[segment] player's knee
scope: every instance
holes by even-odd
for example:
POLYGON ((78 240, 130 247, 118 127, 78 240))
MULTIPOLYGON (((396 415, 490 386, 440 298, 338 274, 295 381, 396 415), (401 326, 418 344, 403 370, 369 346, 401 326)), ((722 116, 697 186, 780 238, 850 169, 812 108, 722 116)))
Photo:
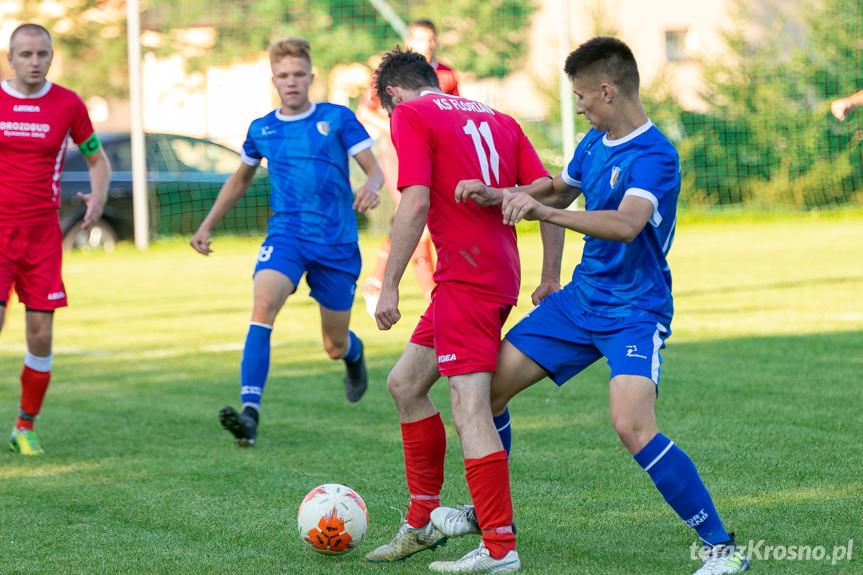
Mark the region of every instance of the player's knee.
POLYGON ((410 402, 416 393, 408 378, 402 377, 396 370, 392 370, 387 379, 387 389, 394 401, 398 404, 401 402, 410 402))
POLYGON ((334 360, 342 358, 345 354, 347 346, 345 342, 339 343, 327 340, 324 340, 324 348, 329 357, 334 360))

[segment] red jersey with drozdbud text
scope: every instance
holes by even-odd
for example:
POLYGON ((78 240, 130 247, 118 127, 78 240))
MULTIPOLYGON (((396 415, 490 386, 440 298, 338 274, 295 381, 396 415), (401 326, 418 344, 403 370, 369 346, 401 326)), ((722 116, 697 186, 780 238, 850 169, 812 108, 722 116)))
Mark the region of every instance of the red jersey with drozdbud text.
POLYGON ((60 176, 69 137, 77 144, 83 144, 93 133, 93 128, 84 103, 74 92, 49 82, 37 93, 29 97, 11 87, 7 79, 0 83, 0 224, 34 224, 57 221, 57 211, 60 201, 60 176))
POLYGON ((520 269, 514 226, 504 225, 500 206, 481 207, 470 201, 460 204, 455 203, 454 192, 459 180, 478 179, 493 187, 506 187, 528 184, 539 178, 550 176, 516 120, 481 103, 463 98, 427 91, 418 98, 397 104, 391 117, 392 138, 399 157, 398 189, 413 185, 427 186, 430 190, 428 225, 438 256, 434 279, 437 283, 452 282, 475 294, 491 300, 509 304, 516 304, 520 283, 520 269))

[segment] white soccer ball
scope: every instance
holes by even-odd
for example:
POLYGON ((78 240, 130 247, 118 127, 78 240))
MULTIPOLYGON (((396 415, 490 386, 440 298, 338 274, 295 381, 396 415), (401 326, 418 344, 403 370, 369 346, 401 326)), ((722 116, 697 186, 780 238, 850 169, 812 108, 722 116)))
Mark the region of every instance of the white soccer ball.
POLYGON ((361 497, 350 488, 339 484, 325 484, 317 487, 306 495, 298 510, 298 529, 300 537, 317 552, 329 555, 345 554, 353 549, 362 541, 368 526, 368 514, 366 505, 361 497))

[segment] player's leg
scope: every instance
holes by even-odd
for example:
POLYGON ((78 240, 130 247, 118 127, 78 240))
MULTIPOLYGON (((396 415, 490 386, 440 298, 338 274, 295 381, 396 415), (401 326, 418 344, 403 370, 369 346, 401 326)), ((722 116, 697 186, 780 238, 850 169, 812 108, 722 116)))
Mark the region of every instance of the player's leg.
POLYGON ((305 244, 307 275, 306 280, 310 288, 310 296, 318 302, 320 306, 322 333, 325 350, 331 359, 341 359, 345 362, 346 374, 344 380, 346 398, 352 402, 359 401, 367 389, 367 374, 365 364, 363 343, 349 327, 357 281, 362 267, 362 262, 358 244, 353 243, 328 246, 305 244))
POLYGON ((10 448, 14 451, 29 455, 37 455, 43 452, 34 431, 34 423, 41 410, 50 382, 53 356, 52 351, 53 311, 37 311, 28 309, 25 315, 27 350, 20 378, 22 390, 18 417, 10 442, 10 448))
POLYGON ((267 379, 270 362, 271 336, 275 319, 289 295, 293 293, 305 269, 301 249, 295 241, 279 236, 268 236, 259 250, 253 280, 253 306, 249 328, 246 336, 241 363, 241 413, 229 405, 219 411, 219 421, 235 438, 238 447, 247 447, 256 444, 262 396, 267 379))
MULTIPOLYGON (((481 572, 516 572, 520 567, 513 525, 513 512, 509 478, 508 459, 492 420, 489 396, 491 381, 491 371, 449 376, 451 406, 455 425, 460 438, 465 460, 466 479, 474 507, 473 512, 482 536, 481 546, 456 561, 440 561, 432 563, 429 567, 432 571, 481 572)), ((447 521, 453 514, 450 508, 440 507, 432 512, 432 522, 445 534, 444 526, 453 527, 453 521, 447 521)), ((456 511, 466 513, 468 509, 464 508, 456 511)))
MULTIPOLYGON (((387 378, 387 386, 398 412, 402 436, 407 484, 410 497, 410 504, 407 515, 398 531, 391 541, 366 554, 366 559, 373 562, 402 560, 424 549, 433 549, 445 543, 445 537, 432 524, 429 517, 431 512, 439 503, 441 489, 443 484, 446 443, 445 429, 440 414, 436 409, 428 394, 431 388, 440 376, 433 347, 413 342, 418 337, 416 333, 387 378)), ((416 330, 421 331, 422 321, 416 330)))
POLYGON ((53 327, 54 310, 67 305, 65 290, 61 277, 62 261, 62 232, 58 226, 34 226, 21 228, 18 235, 21 252, 16 279, 16 288, 20 300, 25 306, 25 330, 27 349, 20 378, 22 391, 18 417, 10 442, 11 449, 22 454, 41 454, 42 450, 34 431, 34 422, 42 407, 51 380, 53 327))
POLYGON ((501 344, 498 359, 498 370, 493 374, 490 396, 491 410, 495 427, 505 450, 509 454, 512 442, 511 421, 508 404, 513 397, 530 386, 548 376, 548 372, 528 356, 512 344, 508 339, 504 339, 501 344))
POLYGON ((570 317, 566 310, 573 309, 577 304, 568 290, 561 290, 548 296, 533 310, 510 329, 501 345, 491 391, 491 406, 495 424, 507 453, 511 447, 511 432, 509 412, 507 406, 510 400, 523 390, 546 377, 550 377, 557 385, 561 385, 602 356, 593 344, 590 333, 584 327, 570 317))
MULTIPOLYGON (((484 299, 443 284, 435 292, 434 315, 435 329, 435 351, 440 372, 449 379, 451 409, 465 460, 466 479, 482 536, 480 547, 454 562, 435 562, 429 566, 431 570, 445 571, 500 572, 514 571, 520 567, 512 524, 512 508, 507 457, 493 423, 489 398, 492 372, 496 369, 502 327, 511 311, 510 305, 484 299)), ((438 524, 434 509, 431 522, 438 524)))
POLYGON ((363 341, 349 328, 351 310, 336 311, 320 306, 322 333, 325 350, 331 359, 341 359, 345 362, 346 374, 344 380, 344 388, 347 399, 352 402, 360 401, 367 388, 368 378, 365 364, 364 347, 363 341))
POLYGON ((241 389, 241 412, 230 406, 223 407, 219 413, 219 420, 223 427, 234 435, 238 447, 252 447, 256 442, 263 391, 267 380, 270 363, 271 337, 275 318, 289 295, 295 291, 295 284, 290 278, 281 272, 267 268, 256 271, 254 278, 254 294, 252 314, 244 345, 240 369, 241 389))
POLYGON ((748 563, 743 555, 731 557, 737 553, 732 536, 727 533, 707 489, 688 455, 669 439, 659 432, 654 413, 661 365, 660 350, 670 332, 660 324, 652 322, 630 324, 616 334, 611 334, 600 343, 609 360, 612 372, 610 387, 610 412, 612 423, 621 440, 637 462, 648 474, 666 501, 685 523, 694 529, 706 545, 727 551, 730 564, 715 565, 709 566, 720 570, 705 572, 730 573, 746 570, 748 563))

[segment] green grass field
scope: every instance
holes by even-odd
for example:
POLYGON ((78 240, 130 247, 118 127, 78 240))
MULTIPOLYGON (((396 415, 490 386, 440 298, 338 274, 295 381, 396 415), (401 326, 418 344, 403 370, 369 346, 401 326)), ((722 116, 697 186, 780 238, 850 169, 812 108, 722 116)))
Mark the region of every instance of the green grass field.
MULTIPOLYGON (((217 421, 218 408, 238 401, 239 362, 251 304, 251 271, 258 240, 217 238, 211 258, 199 257, 182 240, 159 242, 144 253, 125 246, 110 254, 71 254, 65 260, 65 279, 72 306, 57 313, 53 382, 37 426, 47 456, 36 459, 0 452, 0 573, 141 573, 425 574, 430 560, 458 558, 477 544, 476 538, 452 539, 446 547, 392 565, 366 564, 362 554, 389 539, 399 525, 395 507, 407 502, 398 420, 384 383, 424 304, 412 275, 403 281, 402 322, 389 332, 378 332, 358 297, 352 328, 366 341, 371 387, 362 402, 348 405, 342 390, 343 366, 328 359, 321 347, 317 307, 303 285, 277 319, 269 383, 265 395, 258 447, 239 451, 217 421), (308 550, 296 534, 296 509, 307 490, 327 481, 348 484, 364 497, 370 512, 370 530, 357 551, 336 559, 308 550)), ((681 220, 671 257, 677 308, 665 360, 657 414, 661 429, 692 456, 737 542, 782 547, 786 557, 753 561, 753 573, 863 573, 863 390, 863 213, 812 216, 681 220), (791 546, 824 547, 824 560, 787 560, 791 546), (830 563, 834 547, 852 540, 852 558, 830 563)), ((513 400, 512 488, 524 574, 689 574, 698 566, 689 556, 695 534, 679 520, 619 442, 608 420, 607 371, 603 361, 559 389, 546 379, 513 400)), ((11 429, 17 409, 23 342, 23 307, 13 304, 0 341, 0 429, 11 429)), ((433 392, 450 435, 443 503, 468 502, 459 444, 451 424, 446 385, 442 382, 433 392)), ((524 271, 522 298, 511 322, 527 312, 541 257, 539 235, 528 231, 520 236, 524 271)), ((567 278, 580 253, 580 237, 569 233, 563 272, 567 278)), ((363 239, 366 267, 372 265, 379 238, 363 239)))

